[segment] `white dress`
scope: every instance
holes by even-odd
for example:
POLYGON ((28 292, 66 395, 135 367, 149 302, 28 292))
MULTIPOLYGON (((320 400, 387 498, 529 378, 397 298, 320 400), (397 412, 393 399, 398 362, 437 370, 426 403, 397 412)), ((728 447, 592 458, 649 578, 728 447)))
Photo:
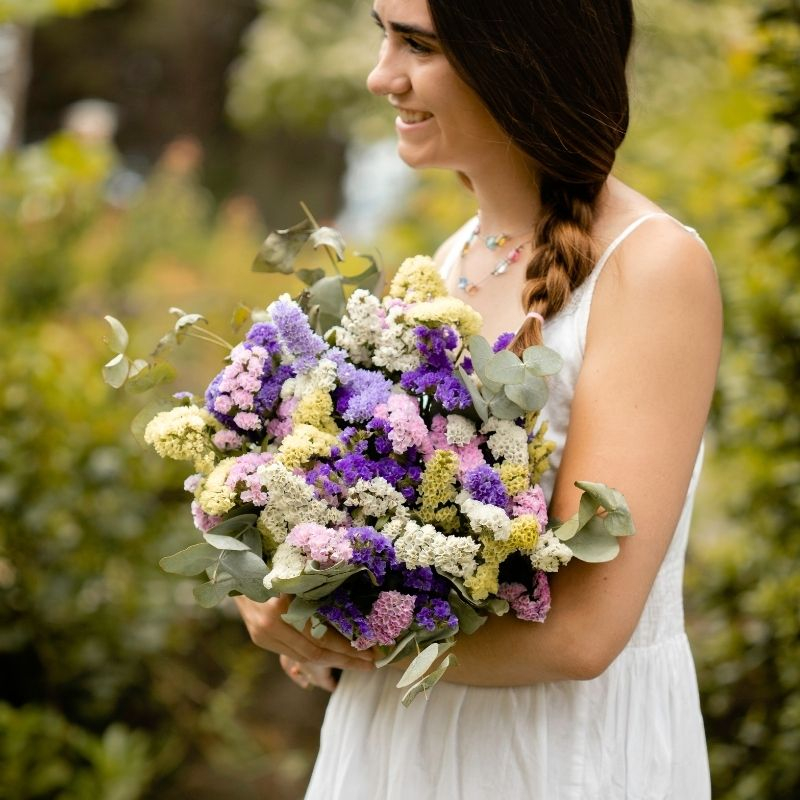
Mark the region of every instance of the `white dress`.
MULTIPOLYGON (((683 567, 693 501, 702 459, 701 447, 680 519, 633 636, 605 673, 590 681, 565 681, 506 688, 488 688, 439 683, 426 699, 420 696, 406 709, 401 704, 397 670, 377 670, 373 673, 346 671, 330 700, 321 733, 320 750, 305 800, 638 800, 707 800, 710 796, 708 760, 694 665, 684 629, 682 594, 683 567)), ((583 358, 590 304, 597 279, 611 252, 639 225, 657 214, 649 214, 637 220, 613 242, 584 283, 573 294, 567 306, 544 325, 544 341, 564 357, 564 368, 551 383, 551 396, 542 415, 550 421, 549 437, 556 442, 550 481, 542 483, 548 498, 565 439, 574 390, 583 358)), ((456 261, 462 243, 458 242, 443 267, 445 277, 456 261)), ((466 238, 475 223, 469 222, 463 229, 466 238)))

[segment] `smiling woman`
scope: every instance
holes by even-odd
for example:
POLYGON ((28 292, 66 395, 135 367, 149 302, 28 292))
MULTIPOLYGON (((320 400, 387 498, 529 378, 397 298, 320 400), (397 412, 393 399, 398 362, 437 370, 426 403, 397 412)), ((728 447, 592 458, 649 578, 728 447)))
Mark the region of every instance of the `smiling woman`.
POLYGON ((317 642, 290 629, 279 619, 283 601, 241 605, 255 642, 279 653, 290 677, 333 690, 307 800, 482 800, 494 796, 540 800, 706 800, 710 795, 707 759, 694 670, 683 626, 681 583, 692 505, 702 459, 702 436, 715 380, 721 337, 720 298, 712 259, 698 236, 610 173, 628 128, 628 97, 625 72, 634 24, 631 0, 377 0, 372 13, 384 37, 367 87, 397 109, 398 155, 411 166, 455 170, 474 193, 479 213, 442 245, 436 257, 449 289, 482 313, 486 336, 516 331, 502 340, 517 352, 540 341, 560 352, 565 368, 550 380, 550 397, 542 413, 556 448, 550 460, 556 477, 543 483, 552 518, 571 518, 580 498, 575 483, 588 475, 625 493, 638 534, 622 543, 620 557, 605 564, 571 564, 552 579, 552 611, 540 626, 498 616, 454 646, 458 661, 427 700, 404 709, 398 702, 395 674, 355 658, 344 639, 328 634, 317 642), (345 668, 337 687, 330 667, 345 668))

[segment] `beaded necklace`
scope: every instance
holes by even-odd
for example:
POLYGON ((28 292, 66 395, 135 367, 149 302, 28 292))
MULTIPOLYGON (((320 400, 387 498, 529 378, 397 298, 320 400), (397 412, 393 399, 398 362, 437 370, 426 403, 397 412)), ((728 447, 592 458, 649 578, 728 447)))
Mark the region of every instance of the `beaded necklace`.
MULTIPOLYGON (((480 222, 479 220, 462 248, 459 258, 459 275, 457 285, 459 289, 469 295, 473 295, 479 290, 481 285, 490 278, 505 274, 513 263, 517 262, 525 245, 524 241, 509 251, 505 255, 486 276, 477 281, 470 281, 463 273, 463 261, 475 241, 480 235, 480 222)), ((503 246, 511 240, 523 235, 529 231, 526 231, 511 235, 503 233, 482 237, 487 250, 493 251, 503 246)))

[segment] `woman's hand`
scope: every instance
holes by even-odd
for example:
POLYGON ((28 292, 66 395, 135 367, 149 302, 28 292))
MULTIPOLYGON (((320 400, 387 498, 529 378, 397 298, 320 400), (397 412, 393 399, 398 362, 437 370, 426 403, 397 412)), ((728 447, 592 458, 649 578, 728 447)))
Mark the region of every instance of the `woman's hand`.
POLYGON ((299 664, 306 670, 311 667, 328 669, 332 668, 368 670, 374 669, 372 651, 356 651, 347 639, 334 631, 328 631, 318 640, 310 634, 310 625, 301 633, 281 618, 288 608, 292 598, 288 595, 282 595, 262 603, 256 602, 242 596, 235 597, 236 602, 252 641, 258 646, 286 657, 299 664))
POLYGON ((281 667, 291 680, 304 689, 316 686, 329 692, 333 692, 337 684, 332 668, 309 662, 303 663, 296 661, 285 655, 280 655, 280 661, 281 667))

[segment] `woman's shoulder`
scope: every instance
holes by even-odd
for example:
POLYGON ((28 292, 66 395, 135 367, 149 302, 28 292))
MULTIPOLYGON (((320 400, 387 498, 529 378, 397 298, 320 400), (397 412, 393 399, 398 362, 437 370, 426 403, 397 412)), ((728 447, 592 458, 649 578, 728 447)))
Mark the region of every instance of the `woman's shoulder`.
POLYGON ((437 249, 434 255, 434 260, 438 268, 441 270, 447 259, 453 252, 455 248, 462 245, 462 241, 466 234, 466 229, 474 226, 476 217, 472 216, 467 220, 446 239, 442 243, 437 249))

